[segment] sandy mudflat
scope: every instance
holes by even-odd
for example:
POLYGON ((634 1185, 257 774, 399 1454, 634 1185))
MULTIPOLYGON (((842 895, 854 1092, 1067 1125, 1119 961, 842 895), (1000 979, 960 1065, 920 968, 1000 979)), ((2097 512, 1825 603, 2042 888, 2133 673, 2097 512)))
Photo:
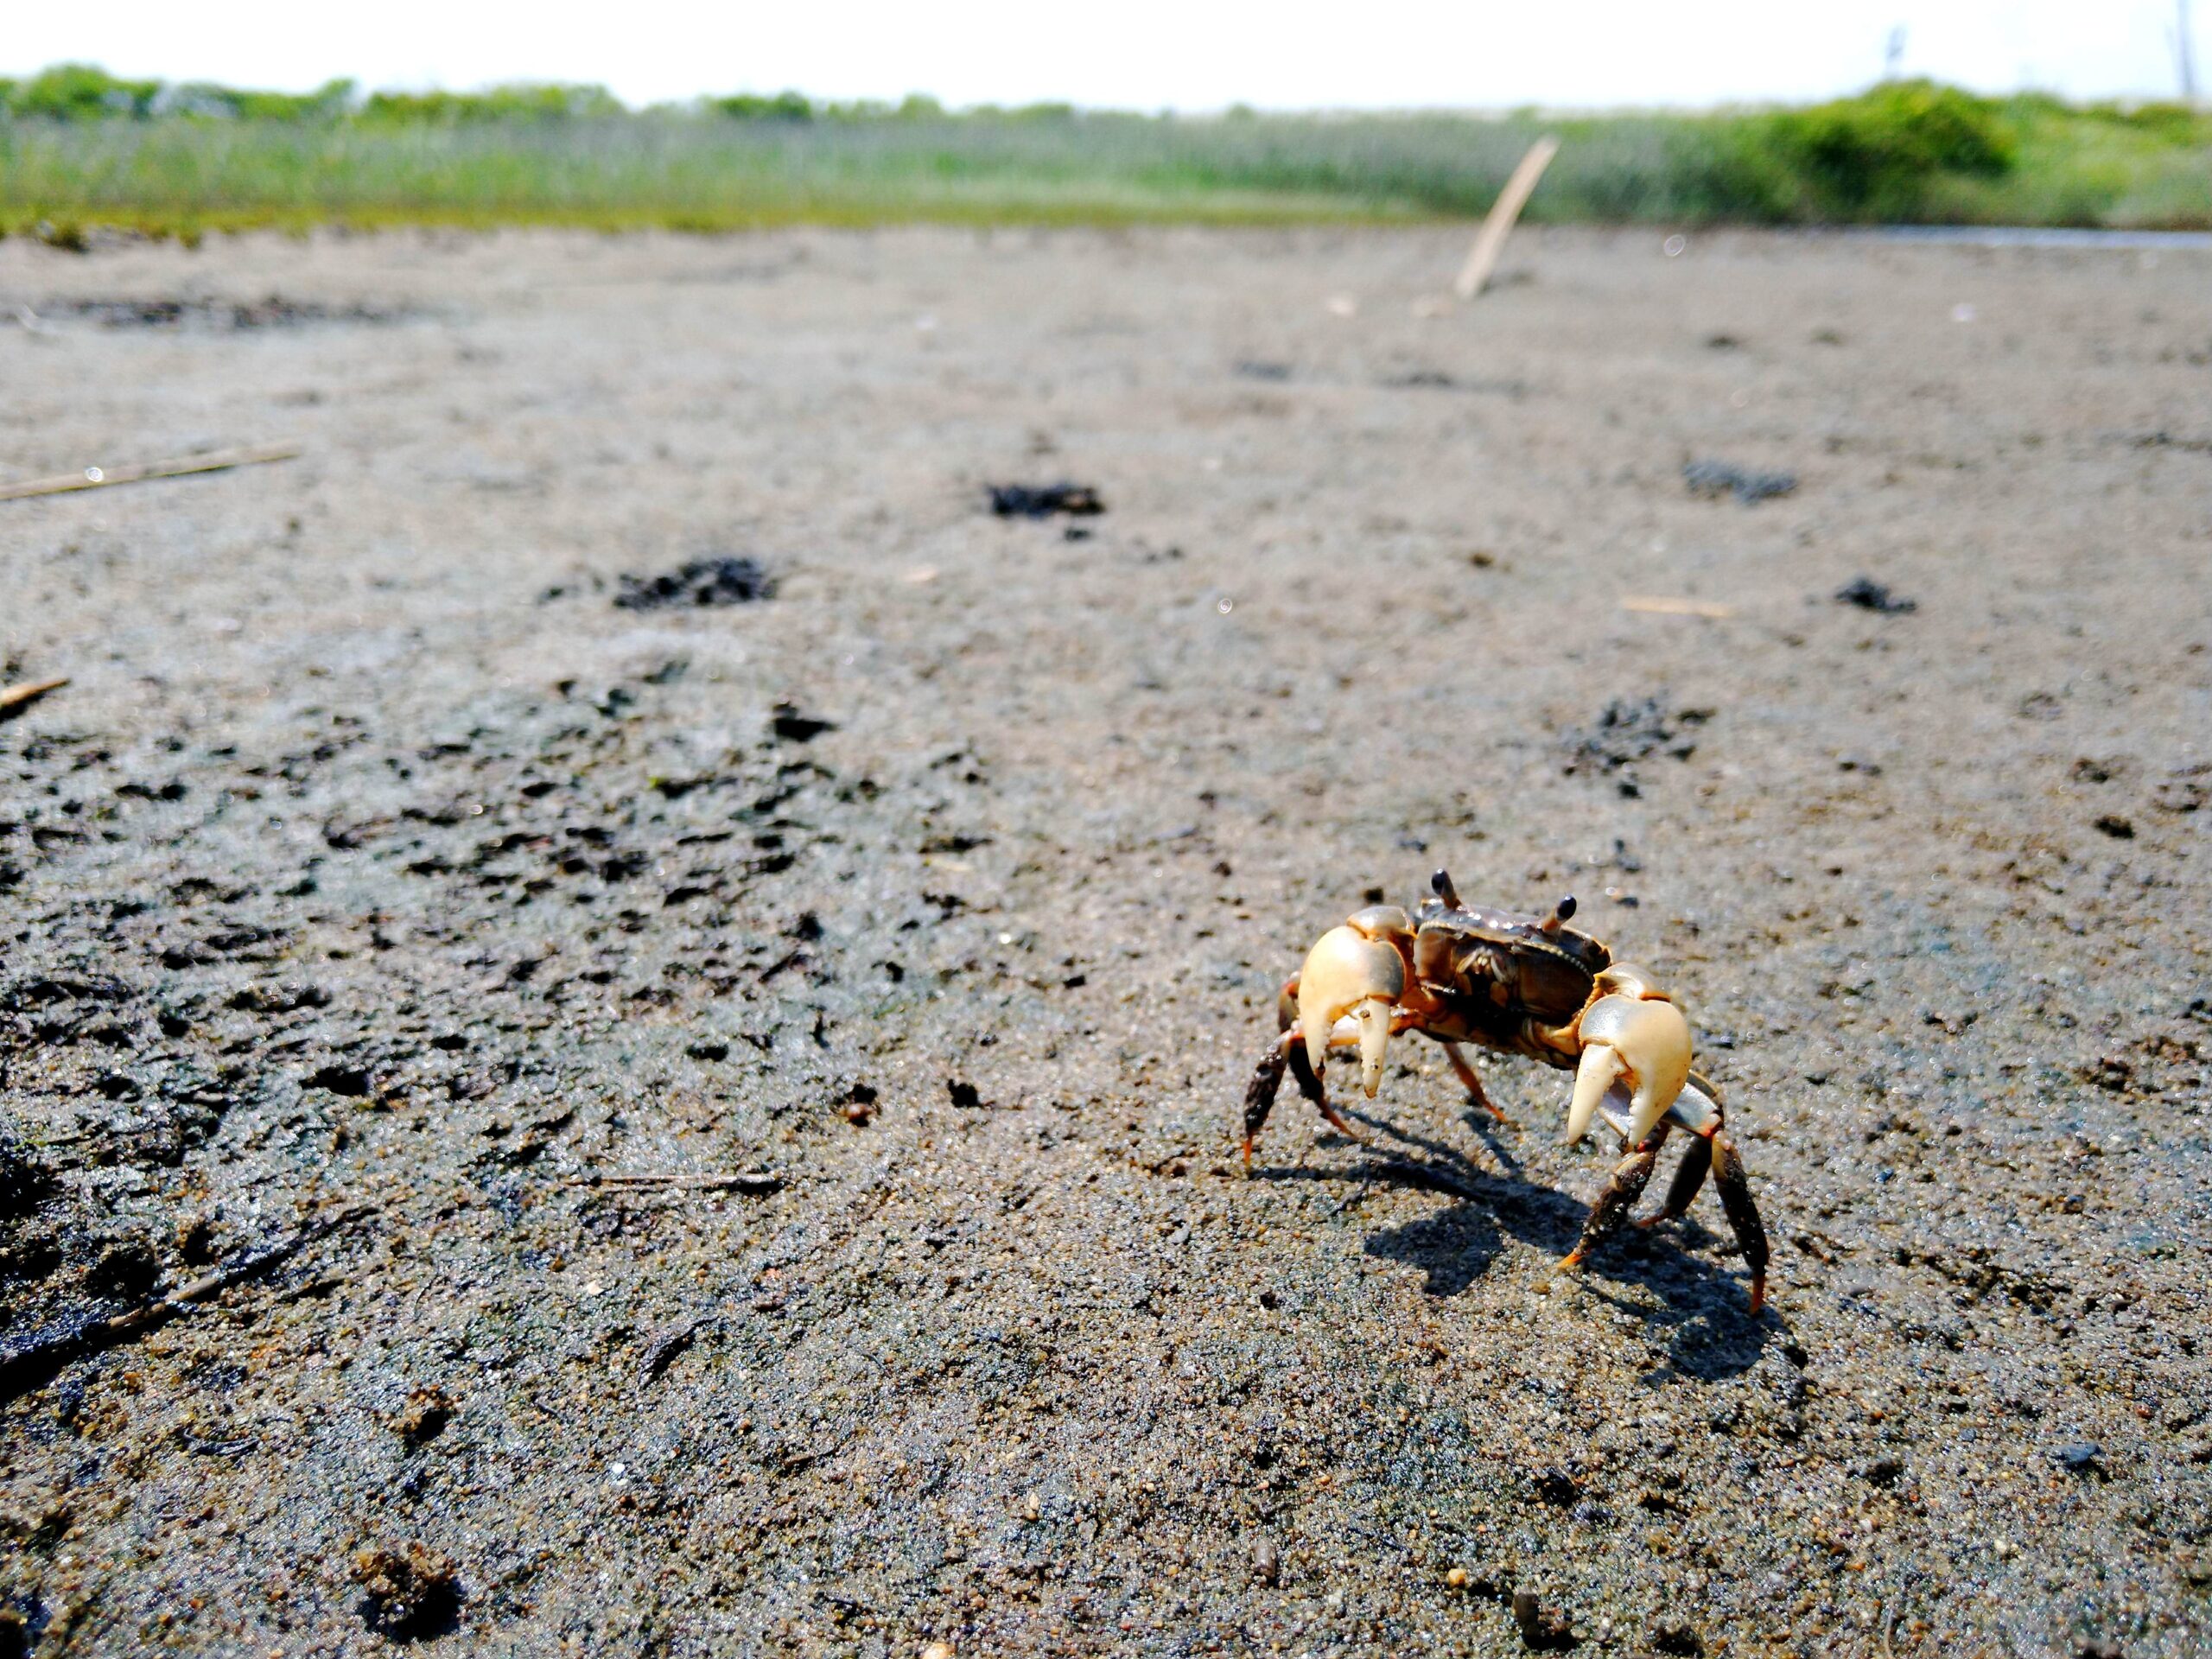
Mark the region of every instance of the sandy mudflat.
POLYGON ((340 1215, 352 1218, 136 1342, 8 1370, 0 1410, 0 1653, 364 1654, 411 1635, 430 1653, 1518 1653, 1514 1591, 1584 1654, 2190 1655, 2212 1628, 2212 1363, 2205 1283, 2212 1030, 2212 253, 1887 247, 1818 238, 1527 233, 1478 306, 1422 316, 1462 250, 1457 233, 899 233, 729 239, 380 237, 58 252, 0 243, 0 474, 15 478, 291 437, 296 461, 0 505, 0 681, 73 677, 0 733, 0 1324, 10 1354, 340 1215), (1505 1058, 1484 1070, 1514 1128, 1475 1121, 1434 1047, 1404 1038, 1356 1145, 1287 1098, 1243 1180, 1230 1126, 1283 975, 1372 887, 1409 903, 1441 864, 1471 899, 1533 910, 1572 890, 1588 925, 1670 982, 1694 1017, 1777 1247, 1765 1317, 1709 1197, 1682 1226, 1612 1240, 1580 1281, 1542 1293, 1611 1156, 1557 1145, 1568 1079, 1505 1058), (757 559, 777 594, 730 607, 620 608, 620 580, 721 555, 757 559), (1093 484, 1108 511, 1084 521, 994 520, 986 483, 1093 484), (1756 506, 1693 496, 1681 469, 1702 459, 1798 477, 1756 506), (607 1178, 771 1171, 769 1193, 607 1178), (1884 614, 1832 597, 1862 575, 1917 606, 1884 614), (1628 595, 1728 607, 1719 619, 1624 610, 1628 595))

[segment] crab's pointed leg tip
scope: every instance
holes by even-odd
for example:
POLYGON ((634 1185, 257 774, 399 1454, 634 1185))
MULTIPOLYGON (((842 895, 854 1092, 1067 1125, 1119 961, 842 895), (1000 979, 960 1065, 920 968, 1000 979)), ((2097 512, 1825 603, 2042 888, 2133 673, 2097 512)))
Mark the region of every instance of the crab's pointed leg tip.
POLYGON ((1753 1276, 1750 1294, 1750 1313, 1756 1316, 1761 1313, 1765 1304, 1765 1277, 1763 1273, 1753 1276))
POLYGON ((1254 1149, 1254 1141, 1252 1136, 1247 1135, 1243 1140, 1242 1145, 1242 1161, 1243 1169, 1249 1173, 1251 1165, 1254 1149))

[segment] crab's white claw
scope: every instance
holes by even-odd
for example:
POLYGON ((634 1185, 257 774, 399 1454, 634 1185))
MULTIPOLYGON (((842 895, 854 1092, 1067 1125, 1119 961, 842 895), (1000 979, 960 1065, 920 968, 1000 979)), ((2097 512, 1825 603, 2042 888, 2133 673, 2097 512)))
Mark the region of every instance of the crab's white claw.
POLYGON ((1586 1134, 1599 1105, 1624 1069, 1619 1055, 1611 1047, 1599 1043, 1585 1046, 1578 1067, 1564 1141, 1571 1146, 1580 1141, 1586 1134))
POLYGON ((1391 1004, 1380 996, 1363 1001, 1353 1012, 1353 1016, 1359 1023, 1358 1039, 1361 1058, 1363 1090, 1368 1098, 1374 1099, 1378 1090, 1392 1018, 1391 1004))
POLYGON ((1332 1028, 1347 1014, 1357 1020, 1364 1090, 1371 1098, 1379 1084, 1382 1057, 1389 1037, 1391 1010, 1404 990, 1404 961, 1393 945, 1367 938, 1351 926, 1339 926, 1324 934, 1309 952, 1300 971, 1297 1005, 1300 1027, 1309 1060, 1318 1073, 1323 1066, 1332 1028))
POLYGON ((1617 993, 1599 998, 1582 1016, 1580 1033, 1585 1045, 1569 1122, 1569 1140, 1579 1139, 1600 1101, 1617 1077, 1626 1082, 1631 1090, 1628 1140, 1631 1146, 1639 1145, 1685 1089, 1691 1065, 1692 1046, 1688 1020, 1670 1001, 1617 993))

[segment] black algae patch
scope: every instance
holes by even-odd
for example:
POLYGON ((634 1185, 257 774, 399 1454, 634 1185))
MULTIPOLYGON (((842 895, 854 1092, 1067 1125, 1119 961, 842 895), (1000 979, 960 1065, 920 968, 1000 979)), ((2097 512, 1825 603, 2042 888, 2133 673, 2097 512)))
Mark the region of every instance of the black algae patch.
POLYGON ((1098 516, 1106 510, 1096 487, 1064 482, 1047 486, 1005 485, 988 486, 992 513, 1001 518, 1041 518, 1056 515, 1079 517, 1098 516))
POLYGON ((1683 469, 1683 480, 1693 495, 1712 499, 1732 493, 1740 505, 1751 505, 1769 499, 1788 495, 1796 490, 1798 480, 1794 474, 1784 473, 1759 473, 1714 460, 1688 463, 1683 469))
POLYGON ((774 577, 753 559, 740 556, 691 561, 674 571, 647 578, 625 573, 619 579, 622 588, 613 601, 618 607, 639 611, 671 607, 709 607, 744 604, 773 598, 776 588, 774 577))
POLYGON ((1903 614, 1916 612, 1917 601, 1896 594, 1886 586, 1862 575, 1837 591, 1834 597, 1838 601, 1883 614, 1903 614))

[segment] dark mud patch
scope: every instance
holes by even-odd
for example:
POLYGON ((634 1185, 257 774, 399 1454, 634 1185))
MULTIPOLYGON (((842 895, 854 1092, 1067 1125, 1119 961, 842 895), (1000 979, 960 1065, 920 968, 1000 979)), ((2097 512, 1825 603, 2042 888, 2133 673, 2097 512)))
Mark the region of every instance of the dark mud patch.
POLYGON ((208 297, 87 298, 48 301, 37 314, 48 318, 70 317, 113 330, 168 330, 190 328, 226 332, 248 332, 339 325, 388 325, 417 319, 424 314, 413 308, 360 303, 341 306, 294 300, 273 293, 258 300, 239 301, 208 297))
POLYGON ((20 1140, 0 1128, 0 1220, 16 1222, 31 1216, 54 1192, 55 1186, 53 1173, 39 1157, 20 1140))
POLYGON ((1863 575, 1837 591, 1834 596, 1836 601, 1880 614, 1910 614, 1918 610, 1918 601, 1897 594, 1890 588, 1863 575))
POLYGON ((1089 517, 1103 514, 1106 509, 1098 491, 1094 486, 1065 482, 1044 486, 997 485, 987 486, 990 510, 997 517, 1039 519, 1055 516, 1089 517))
POLYGON ((1376 383, 1385 389, 1439 391, 1502 397, 1516 401, 1527 395, 1527 384, 1516 379, 1466 378, 1434 368, 1417 367, 1384 376, 1376 383))
POLYGON ((1780 472, 1759 472, 1722 461, 1708 460, 1690 462, 1682 468, 1683 480, 1692 495, 1703 499, 1717 499, 1732 495, 1738 504, 1748 506, 1795 493, 1799 482, 1795 474, 1780 472))
POLYGON ((619 579, 621 589, 612 602, 618 607, 636 612, 667 608, 708 608, 753 603, 773 598, 778 585, 772 575, 757 561, 745 556, 723 556, 689 562, 675 570, 648 577, 625 573, 619 579))
POLYGON ((360 1551, 354 1560, 354 1579, 364 1592, 360 1613, 370 1630, 397 1643, 408 1643, 448 1633, 458 1627, 463 1598, 454 1563, 448 1558, 412 1541, 403 1549, 378 1547, 360 1551))
POLYGON ((1570 775, 1598 775, 1611 777, 1624 797, 1634 798, 1641 795, 1643 780, 1637 770, 1640 764, 1662 755, 1686 761, 1694 753, 1699 741, 1694 734, 1712 719, 1712 709, 1676 708, 1662 694, 1635 701, 1618 698, 1608 704, 1593 724, 1568 734, 1565 772, 1570 775))
POLYGON ((2133 439, 2134 446, 2140 448, 2176 450, 2188 453, 2212 455, 2212 435, 2177 435, 2162 429, 2133 439))

